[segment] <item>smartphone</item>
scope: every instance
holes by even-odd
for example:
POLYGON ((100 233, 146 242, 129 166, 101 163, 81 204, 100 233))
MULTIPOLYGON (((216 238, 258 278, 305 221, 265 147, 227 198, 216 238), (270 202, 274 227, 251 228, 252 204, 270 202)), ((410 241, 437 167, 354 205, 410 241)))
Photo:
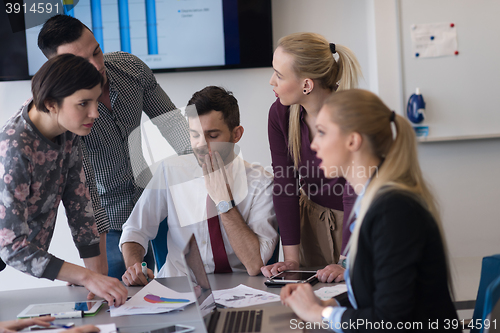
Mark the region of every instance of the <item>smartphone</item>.
POLYGON ((305 271, 287 270, 289 271, 284 271, 277 274, 269 278, 265 283, 268 286, 282 286, 289 283, 309 283, 314 284, 317 280, 317 275, 316 271, 305 271))
POLYGON ((178 325, 174 325, 155 330, 150 331, 149 333, 174 333, 172 332, 179 333, 185 333, 194 331, 195 328, 190 326, 178 325))

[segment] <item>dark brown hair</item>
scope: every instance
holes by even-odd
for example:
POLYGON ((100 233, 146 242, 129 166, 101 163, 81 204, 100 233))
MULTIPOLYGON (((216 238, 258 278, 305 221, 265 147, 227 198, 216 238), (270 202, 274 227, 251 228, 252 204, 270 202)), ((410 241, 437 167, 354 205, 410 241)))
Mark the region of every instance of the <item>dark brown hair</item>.
POLYGON ((209 113, 214 110, 217 111, 222 112, 224 121, 231 132, 236 127, 240 125, 240 117, 238 103, 232 92, 228 91, 221 87, 213 86, 208 86, 203 89, 193 94, 192 98, 189 101, 186 110, 186 115, 189 117, 194 117, 203 115, 209 113), (189 107, 193 105, 196 107, 189 107))
POLYGON ((38 47, 48 59, 57 53, 57 48, 61 45, 74 42, 81 37, 84 28, 91 31, 89 28, 76 18, 66 15, 55 15, 45 22, 38 36, 38 47))
POLYGON ((60 106, 64 98, 71 95, 75 92, 82 89, 91 89, 98 85, 103 85, 104 81, 103 77, 96 68, 85 59, 81 57, 70 54, 62 54, 48 60, 38 71, 32 78, 32 87, 33 101, 36 108, 40 111, 45 112, 49 112, 45 105, 45 101, 54 101, 60 106))

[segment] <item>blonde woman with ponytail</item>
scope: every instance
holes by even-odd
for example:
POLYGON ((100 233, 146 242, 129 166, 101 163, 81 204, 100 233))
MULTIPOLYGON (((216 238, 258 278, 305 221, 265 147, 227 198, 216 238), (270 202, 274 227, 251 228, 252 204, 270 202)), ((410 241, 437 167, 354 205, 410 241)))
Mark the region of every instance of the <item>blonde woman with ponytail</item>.
POLYGON ((424 332, 449 331, 462 331, 449 323, 458 322, 452 299, 446 247, 439 216, 434 199, 423 179, 417 156, 415 134, 409 122, 389 110, 381 100, 371 92, 354 89, 333 94, 327 99, 316 120, 316 135, 311 146, 321 160, 321 167, 327 175, 338 169, 358 194, 353 213, 353 230, 348 247, 347 269, 345 275, 350 304, 340 305, 336 300, 322 301, 315 296, 310 285, 291 285, 284 287, 281 293, 282 302, 293 309, 303 320, 317 322, 328 322, 330 328, 337 332, 360 331, 383 331, 392 329, 424 332))
POLYGON ((355 88, 361 73, 359 63, 351 50, 344 46, 328 42, 323 36, 313 33, 296 33, 280 38, 273 59, 274 73, 269 81, 278 100, 270 107, 268 129, 274 175, 274 186, 273 197, 284 253, 284 261, 261 268, 263 274, 268 277, 286 269, 296 269, 300 266, 318 266, 326 268, 318 270, 318 278, 323 282, 342 281, 344 268, 337 264, 345 258, 341 256, 350 236, 350 232, 347 219, 355 200, 356 195, 343 178, 336 174, 332 175, 327 179, 319 167, 319 160, 309 146, 316 131, 314 124, 319 111, 325 100, 332 92, 355 88))

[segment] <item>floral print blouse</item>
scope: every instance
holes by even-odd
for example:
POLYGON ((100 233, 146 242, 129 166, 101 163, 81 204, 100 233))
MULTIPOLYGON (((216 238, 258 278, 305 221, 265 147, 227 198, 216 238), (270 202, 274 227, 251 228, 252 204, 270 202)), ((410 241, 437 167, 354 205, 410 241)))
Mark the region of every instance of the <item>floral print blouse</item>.
POLYGON ((56 279, 64 261, 47 252, 53 235, 58 207, 62 199, 74 242, 79 251, 81 259, 99 255, 99 238, 89 194, 82 166, 81 151, 79 144, 80 137, 68 131, 56 137, 53 142, 44 137, 33 124, 27 114, 31 104, 28 100, 19 111, 7 121, 0 133, 0 258, 9 266, 39 278, 56 279))

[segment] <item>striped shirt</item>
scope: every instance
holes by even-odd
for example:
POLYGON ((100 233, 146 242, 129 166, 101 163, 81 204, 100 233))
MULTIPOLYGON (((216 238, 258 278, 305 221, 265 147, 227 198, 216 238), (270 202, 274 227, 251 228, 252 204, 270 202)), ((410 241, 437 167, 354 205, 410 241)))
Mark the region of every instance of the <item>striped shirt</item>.
POLYGON ((152 176, 142 153, 140 123, 143 110, 178 154, 187 153, 191 150, 186 120, 157 82, 150 68, 137 57, 123 52, 113 52, 103 55, 110 91, 111 112, 104 104, 99 103, 99 117, 94 123, 91 133, 83 138, 82 148, 84 169, 87 177, 99 234, 110 230, 121 230, 136 202, 152 176))

